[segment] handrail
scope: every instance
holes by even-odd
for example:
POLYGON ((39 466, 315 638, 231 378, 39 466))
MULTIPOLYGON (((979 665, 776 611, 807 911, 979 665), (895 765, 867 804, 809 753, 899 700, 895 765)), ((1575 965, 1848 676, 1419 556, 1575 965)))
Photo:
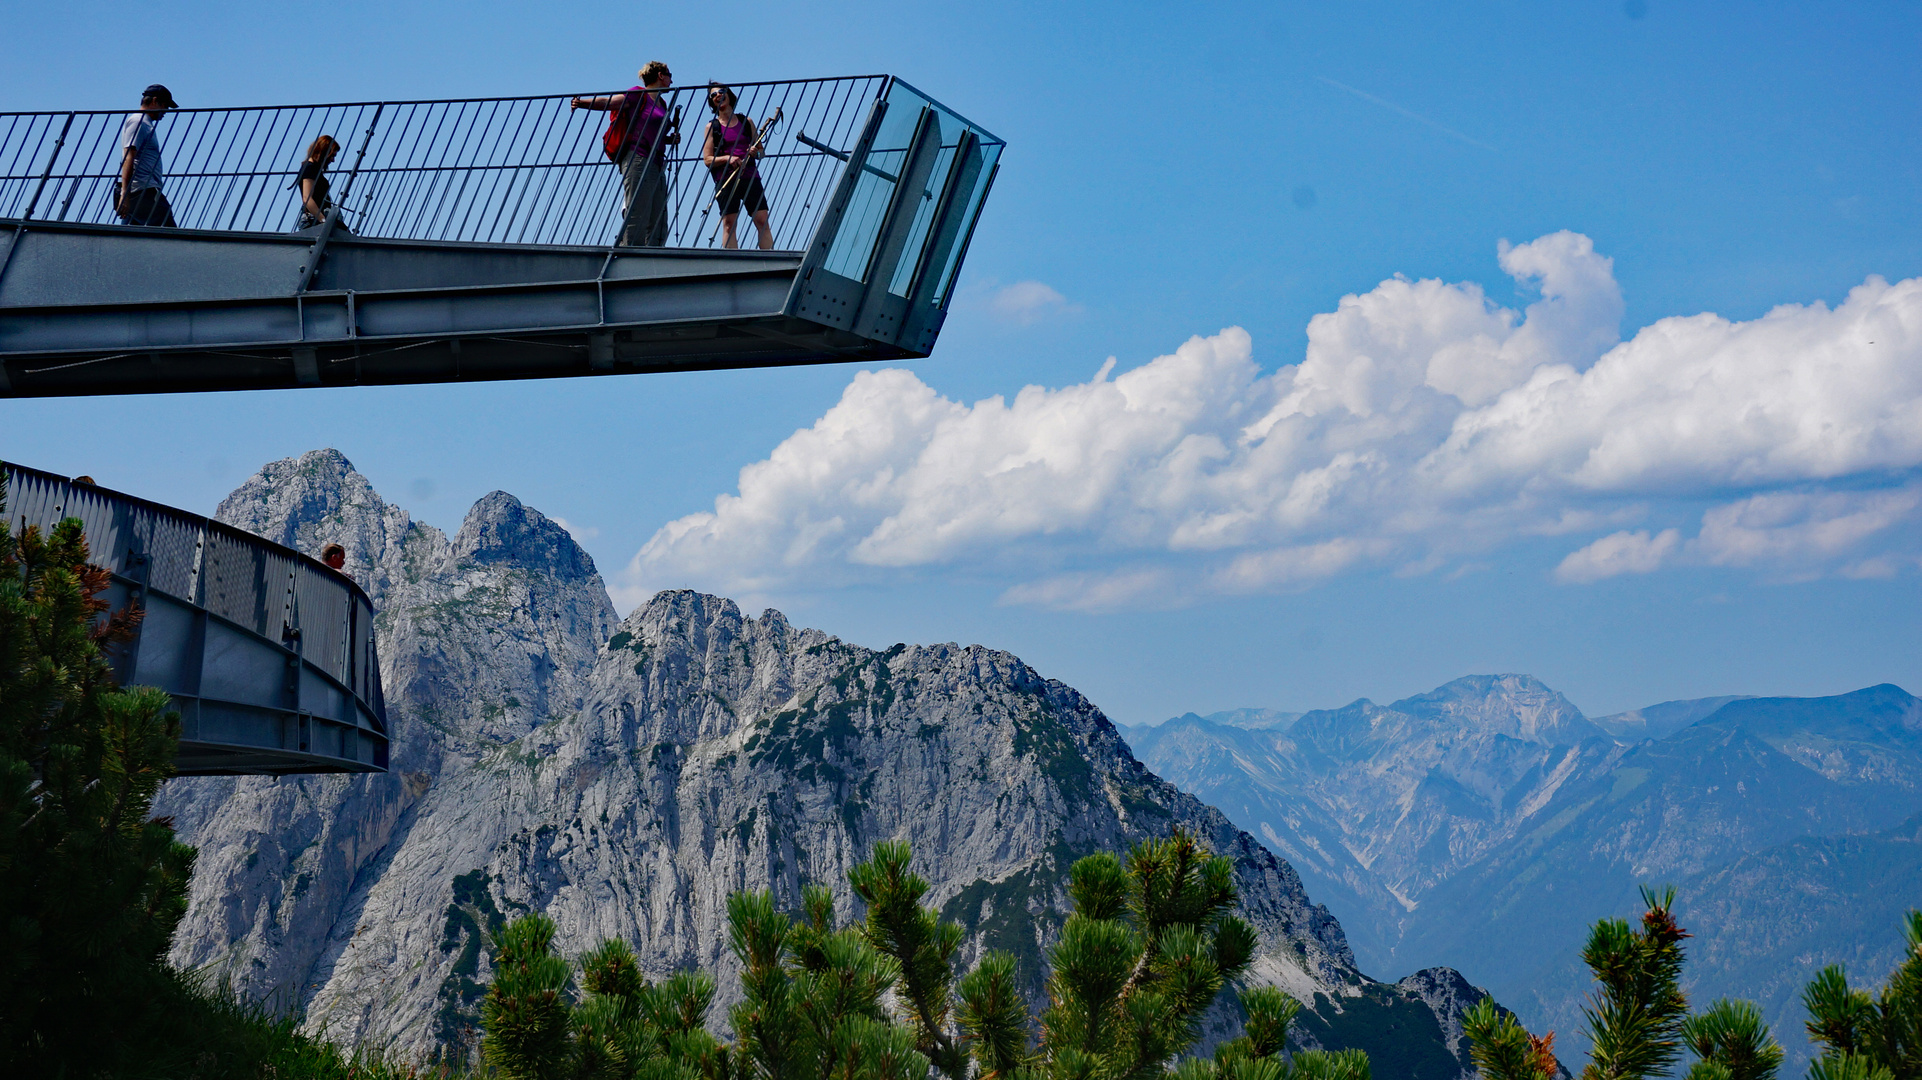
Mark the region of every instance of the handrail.
MULTIPOLYGON (((291 183, 314 136, 365 130, 354 163, 334 176, 342 229, 359 236, 423 240, 576 245, 616 244, 623 231, 625 195, 621 174, 603 153, 602 138, 612 114, 568 107, 577 94, 173 110, 160 123, 165 193, 180 227, 276 233, 293 229, 301 200, 291 183)), ((778 106, 786 117, 771 133, 760 167, 777 249, 805 247, 844 165, 845 147, 852 145, 871 104, 899 81, 885 75, 737 82, 738 113, 759 123, 778 106)), ((46 215, 54 221, 117 224, 109 194, 120 169, 116 138, 129 109, 58 112, 0 112, 0 219, 17 218, 51 189, 46 215)), ((657 146, 668 192, 667 247, 719 247, 718 208, 711 207, 714 182, 699 160, 709 118, 705 85, 664 91, 669 112, 682 111, 680 146, 657 146)), ((754 243, 754 231, 744 219, 738 224, 744 245, 754 243)), ((999 146, 1001 141, 976 128, 984 145, 999 146)))

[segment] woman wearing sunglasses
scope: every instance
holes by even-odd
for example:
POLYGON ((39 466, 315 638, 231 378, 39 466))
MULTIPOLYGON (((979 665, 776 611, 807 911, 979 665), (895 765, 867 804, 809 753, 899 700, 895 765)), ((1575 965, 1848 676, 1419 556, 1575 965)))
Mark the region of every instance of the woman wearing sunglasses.
POLYGON ((702 155, 714 178, 722 214, 723 246, 728 249, 738 249, 737 223, 740 211, 745 204, 758 235, 758 247, 763 250, 773 249, 773 238, 769 223, 769 208, 755 161, 763 152, 752 120, 736 114, 737 95, 728 87, 712 83, 709 90, 709 104, 715 116, 709 125, 702 155))

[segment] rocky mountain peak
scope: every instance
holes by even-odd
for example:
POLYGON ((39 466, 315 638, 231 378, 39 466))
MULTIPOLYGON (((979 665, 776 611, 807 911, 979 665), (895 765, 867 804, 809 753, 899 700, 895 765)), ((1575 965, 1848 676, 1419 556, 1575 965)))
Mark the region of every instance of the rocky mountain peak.
MULTIPOLYGON (((1323 1023, 1302 1038, 1391 1054, 1418 1015, 1421 1045, 1464 1067, 1441 1043, 1448 1006, 1363 976, 1338 923, 1307 896, 1294 869, 1209 808, 1148 772, 1093 703, 1002 650, 956 643, 865 649, 768 611, 750 619, 729 599, 684 590, 661 593, 618 621, 598 572, 559 524, 500 491, 479 501, 453 539, 386 504, 336 451, 271 464, 223 505, 237 524, 273 531, 309 551, 338 539, 381 581, 377 632, 395 745, 393 772, 375 776, 172 780, 157 805, 200 850, 189 912, 172 946, 172 962, 229 977, 238 990, 300 1012, 328 1037, 412 1056, 468 1051, 495 933, 515 913, 540 910, 556 918, 563 950, 575 953, 606 936, 629 940, 651 976, 697 964, 718 973, 720 1017, 739 984, 722 932, 728 893, 765 887, 791 905, 804 881, 829 885, 847 915, 858 915, 846 874, 881 838, 911 841, 935 906, 965 927, 964 966, 990 947, 1015 951, 1029 993, 1042 996, 1041 959, 1061 927, 1066 871, 1076 857, 1186 828, 1234 862, 1246 916, 1261 937, 1252 979, 1280 986, 1335 1019, 1346 1009, 1390 1009, 1397 1024, 1323 1023)), ((1206 1040, 1221 1038, 1236 1022, 1230 1002, 1210 1014, 1206 1040)))
POLYGON ((1477 734, 1500 735, 1546 745, 1571 745, 1606 733, 1587 720, 1571 702, 1533 676, 1520 674, 1466 676, 1433 690, 1395 703, 1389 708, 1412 715, 1432 718, 1477 734))
POLYGON ((378 607, 393 579, 401 550, 416 527, 406 511, 385 501, 340 451, 328 448, 269 463, 220 502, 214 518, 317 558, 328 543, 340 543, 346 551, 345 572, 365 589, 378 607))
POLYGON ((557 525, 505 493, 493 493, 471 512, 456 544, 390 503, 336 450, 320 450, 268 464, 220 504, 220 519, 315 556, 331 541, 348 549, 347 571, 372 595, 392 744, 392 771, 386 774, 302 777, 181 778, 162 787, 155 812, 175 817, 183 840, 201 849, 187 915, 175 937, 170 956, 180 967, 214 967, 240 991, 287 1010, 302 1007, 326 964, 331 932, 354 921, 367 887, 381 875, 373 868, 408 836, 419 801, 450 772, 540 726, 579 712, 594 657, 613 629, 617 616, 592 562, 557 525))
POLYGON ((508 564, 532 568, 566 579, 586 579, 597 575, 592 559, 565 528, 506 492, 496 489, 473 504, 452 543, 452 556, 458 560, 477 563, 508 564))

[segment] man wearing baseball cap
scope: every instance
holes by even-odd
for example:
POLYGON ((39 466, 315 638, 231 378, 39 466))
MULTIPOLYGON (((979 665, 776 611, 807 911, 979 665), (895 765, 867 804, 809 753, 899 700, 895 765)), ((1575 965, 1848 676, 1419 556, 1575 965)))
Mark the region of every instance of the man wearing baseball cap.
POLYGON ((128 115, 123 126, 119 143, 123 152, 115 210, 124 222, 132 225, 177 227, 169 204, 162 191, 163 171, 161 148, 155 124, 168 110, 179 108, 167 87, 154 83, 143 91, 139 111, 128 115))

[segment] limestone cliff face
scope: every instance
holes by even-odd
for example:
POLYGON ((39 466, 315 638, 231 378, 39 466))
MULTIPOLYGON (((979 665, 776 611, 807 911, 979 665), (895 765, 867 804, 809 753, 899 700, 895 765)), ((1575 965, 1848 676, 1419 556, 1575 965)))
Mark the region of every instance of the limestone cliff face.
MULTIPOLYGON (((1337 922, 1307 896, 1295 871, 1207 806, 1149 773, 1086 698, 1001 651, 955 644, 870 650, 792 625, 777 611, 749 619, 729 600, 688 592, 661 593, 618 625, 592 563, 557 526, 500 492, 481 500, 452 540, 381 501, 337 452, 272 465, 222 505, 229 521, 311 550, 337 539, 349 548, 349 571, 375 586, 384 680, 394 728, 394 772, 382 777, 172 782, 162 802, 201 851, 190 912, 174 944, 176 964, 214 964, 255 995, 275 993, 331 1038, 421 1055, 470 1047, 494 929, 520 911, 548 912, 569 954, 614 935, 630 941, 652 975, 698 965, 719 975, 718 1019, 739 983, 722 931, 728 894, 763 887, 793 905, 804 882, 827 883, 851 916, 846 871, 882 839, 907 839, 943 913, 967 926, 966 965, 988 947, 1014 950, 1033 994, 1040 994, 1041 957, 1059 929, 1066 872, 1075 857, 1188 827, 1236 863, 1246 916, 1262 936, 1253 979, 1281 986, 1330 1018, 1303 1038, 1329 1046, 1403 1037, 1359 1020, 1391 1008, 1440 1052, 1450 1016, 1481 996, 1436 976, 1436 987, 1389 986, 1362 977, 1337 922)), ((1453 1077, 1462 1063, 1449 1047, 1443 1060, 1428 1052, 1418 1076, 1453 1077)), ((1211 1040, 1234 1024, 1227 1007, 1210 1021, 1211 1040)))
POLYGON ((453 541, 383 501, 338 451, 317 451, 269 465, 221 503, 221 520, 315 555, 330 541, 348 549, 347 571, 366 587, 376 603, 378 643, 393 733, 391 773, 373 776, 181 779, 166 784, 156 805, 200 851, 187 917, 175 937, 170 959, 181 967, 211 966, 242 990, 282 1008, 299 1008, 320 988, 314 976, 331 928, 349 914, 380 860, 410 827, 408 812, 444 772, 581 705, 588 665, 617 618, 590 560, 558 526, 498 491, 477 503, 453 541))
POLYGON ((559 923, 561 948, 577 952, 610 935, 631 941, 652 973, 696 965, 719 973, 722 1001, 734 996, 736 971, 724 943, 725 898, 734 890, 767 888, 792 905, 805 881, 828 883, 851 912, 846 873, 880 839, 908 839, 934 888, 929 900, 973 930, 967 961, 988 945, 1014 949, 1033 980, 1057 925, 1066 870, 1075 857, 1188 827, 1237 861, 1246 915, 1263 934, 1258 976, 1303 997, 1341 991, 1359 979, 1338 926, 1306 897, 1294 872, 1211 809, 1162 782, 1132 758, 1104 716, 1070 687, 1042 678, 1013 656, 976 646, 902 646, 880 653, 790 626, 777 611, 749 620, 729 600, 683 592, 661 594, 628 619, 597 657, 585 708, 494 752, 431 791, 352 927, 343 927, 309 1020, 338 1035, 421 1052, 459 1032, 471 971, 467 935, 517 910, 544 910, 559 923))

